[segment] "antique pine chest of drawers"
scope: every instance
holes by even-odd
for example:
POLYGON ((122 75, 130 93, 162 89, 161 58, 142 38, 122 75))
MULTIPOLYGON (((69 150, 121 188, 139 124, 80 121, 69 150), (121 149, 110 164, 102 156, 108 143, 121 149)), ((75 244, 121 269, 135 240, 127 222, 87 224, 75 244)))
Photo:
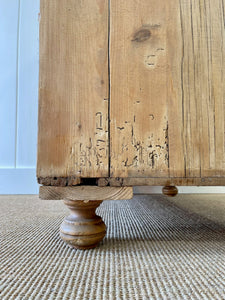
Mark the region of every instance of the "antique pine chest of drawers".
POLYGON ((105 199, 132 199, 132 186, 143 185, 163 185, 165 194, 172 195, 178 193, 175 186, 184 185, 225 185, 225 50, 224 7, 221 0, 207 1, 163 0, 41 0, 40 25, 40 72, 39 95, 39 127, 37 177, 40 184, 40 199, 63 199, 72 211, 72 215, 65 219, 61 227, 61 237, 73 247, 83 249, 92 248, 104 237, 106 228, 101 218, 95 215, 95 209, 105 199))

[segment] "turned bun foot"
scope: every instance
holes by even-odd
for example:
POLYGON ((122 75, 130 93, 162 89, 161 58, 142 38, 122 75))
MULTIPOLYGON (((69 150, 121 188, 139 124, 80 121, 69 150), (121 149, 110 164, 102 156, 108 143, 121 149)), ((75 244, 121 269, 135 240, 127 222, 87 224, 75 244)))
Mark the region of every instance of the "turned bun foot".
POLYGON ((101 217, 96 215, 95 211, 98 206, 103 202, 101 201, 90 201, 68 200, 64 200, 64 202, 72 212, 69 216, 65 218, 60 228, 60 235, 63 241, 67 243, 70 246, 74 248, 83 250, 88 249, 95 248, 101 240, 105 237, 106 231, 106 226, 103 221, 101 217))
POLYGON ((162 190, 163 194, 167 196, 172 197, 176 196, 178 194, 178 190, 176 186, 164 186, 162 190))

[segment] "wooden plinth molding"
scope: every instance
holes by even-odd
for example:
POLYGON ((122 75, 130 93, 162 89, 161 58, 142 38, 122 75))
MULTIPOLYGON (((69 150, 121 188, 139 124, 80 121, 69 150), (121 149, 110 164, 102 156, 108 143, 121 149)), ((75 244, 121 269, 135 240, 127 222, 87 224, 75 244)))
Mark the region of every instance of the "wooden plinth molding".
POLYGON ((40 199, 45 200, 65 200, 63 199, 78 200, 120 200, 131 199, 133 196, 133 187, 113 187, 105 186, 107 187, 89 186, 58 187, 54 186, 41 186, 39 191, 39 195, 40 199))
POLYGON ((162 190, 163 194, 169 197, 173 197, 177 195, 178 194, 178 190, 176 186, 164 186, 162 190))
POLYGON ((95 248, 101 240, 105 237, 106 231, 106 226, 103 221, 101 217, 95 214, 96 208, 103 202, 98 200, 94 201, 68 200, 64 200, 65 205, 71 210, 72 214, 65 218, 60 228, 60 235, 63 241, 64 241, 70 246, 74 248, 83 250, 88 249, 95 248))
POLYGON ((96 247, 100 241, 102 241, 106 233, 106 226, 100 216, 97 216, 95 212, 97 207, 105 200, 122 200, 131 199, 133 196, 133 187, 113 187, 83 186, 65 187, 44 186, 40 187, 39 196, 41 200, 64 200, 65 205, 71 210, 71 214, 65 218, 60 228, 60 237, 70 246, 77 249, 83 249, 81 250, 90 249, 96 247))

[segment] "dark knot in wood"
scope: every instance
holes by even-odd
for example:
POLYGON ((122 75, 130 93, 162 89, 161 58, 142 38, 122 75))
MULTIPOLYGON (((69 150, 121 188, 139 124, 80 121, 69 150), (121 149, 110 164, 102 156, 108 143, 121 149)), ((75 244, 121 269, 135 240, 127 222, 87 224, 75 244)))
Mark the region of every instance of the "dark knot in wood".
POLYGON ((151 33, 149 29, 141 29, 137 31, 133 36, 132 42, 143 42, 147 40, 151 37, 151 33))

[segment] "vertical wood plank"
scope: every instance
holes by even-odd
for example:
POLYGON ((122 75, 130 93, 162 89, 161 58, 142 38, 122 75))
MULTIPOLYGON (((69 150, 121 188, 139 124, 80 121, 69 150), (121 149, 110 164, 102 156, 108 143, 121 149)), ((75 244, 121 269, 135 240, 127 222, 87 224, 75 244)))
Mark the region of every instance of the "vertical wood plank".
POLYGON ((110 43, 111 81, 111 110, 111 177, 124 177, 169 176, 168 99, 168 86, 170 67, 167 48, 168 44, 167 35, 167 28, 170 17, 174 18, 173 11, 170 7, 173 1, 159 1, 153 0, 135 1, 137 0, 125 1, 116 0, 111 2, 111 31, 110 35, 111 39, 110 43))
POLYGON ((54 176, 101 177, 108 176, 108 0, 92 0, 82 1, 62 0, 58 1, 52 0, 41 0, 40 43, 40 72, 39 95, 39 140, 37 177, 54 176))
POLYGON ((184 110, 185 106, 185 96, 183 84, 184 77, 183 73, 184 53, 183 28, 183 21, 181 17, 180 6, 179 1, 169 1, 167 8, 167 25, 166 23, 167 31, 167 46, 166 51, 168 58, 167 90, 168 124, 168 132, 169 164, 169 177, 186 177, 186 164, 187 159, 186 142, 186 136, 184 128, 185 122, 185 114, 184 110))
POLYGON ((9 0, 9 1, 0 1, 0 21, 1 25, 0 36, 0 40, 1 44, 0 49, 0 168, 8 167, 12 169, 15 165, 15 153, 16 145, 15 147, 16 133, 16 109, 17 73, 17 48, 18 26, 19 5, 19 1, 9 0))
POLYGON ((208 177, 221 175, 225 174, 224 164, 225 158, 224 128, 225 114, 225 108, 224 104, 225 94, 225 77, 224 79, 225 63, 224 57, 225 51, 224 39, 225 35, 224 22, 224 3, 220 0, 216 0, 212 3, 204 0, 198 1, 188 1, 180 0, 181 23, 183 47, 182 64, 182 85, 184 105, 183 109, 184 119, 184 128, 183 126, 185 140, 186 174, 187 177, 208 177))
POLYGON ((204 120, 204 124, 202 134, 203 139, 202 142, 202 152, 205 154, 202 157, 202 175, 206 177, 211 176, 225 176, 225 130, 223 130, 225 127, 225 18, 224 20, 225 12, 224 10, 225 4, 223 0, 217 0, 212 2, 208 1, 203 1, 201 7, 202 23, 201 42, 205 44, 205 54, 208 64, 206 64, 202 74, 208 74, 202 78, 201 82, 207 82, 207 86, 208 94, 205 101, 203 101, 202 112, 203 110, 202 120, 204 120), (205 140, 208 146, 207 148, 203 147, 205 140), (206 124, 208 120, 208 131, 206 124))
POLYGON ((17 116, 18 114, 17 123, 17 159, 16 164, 17 168, 28 167, 36 167, 37 131, 38 100, 38 75, 39 59, 38 55, 39 49, 39 42, 38 38, 39 28, 38 16, 39 10, 39 0, 32 1, 28 0, 21 0, 20 15, 20 27, 18 49, 19 54, 18 59, 18 109, 17 116))
POLYGON ((225 52, 224 39, 224 1, 217 0, 212 3, 204 0, 196 1, 177 0, 159 1, 154 0, 134 1, 124 1, 116 0, 111 2, 111 38, 110 42, 111 82, 111 177, 179 177, 224 176, 225 146, 224 140, 225 106, 224 56, 225 52))
MULTIPOLYGON (((200 57, 196 51, 198 48, 199 36, 198 32, 200 28, 199 18, 198 5, 194 7, 192 5, 192 1, 187 1, 181 0, 176 3, 179 14, 179 22, 173 25, 180 27, 180 35, 176 35, 177 42, 172 47, 172 51, 175 51, 175 72, 177 72, 178 76, 174 73, 174 83, 179 83, 176 85, 176 89, 179 93, 181 99, 177 98, 177 101, 182 103, 182 122, 176 124, 182 128, 182 141, 183 145, 182 148, 177 147, 177 142, 178 136, 174 136, 172 130, 170 133, 171 140, 176 144, 176 149, 173 153, 174 161, 170 164, 176 170, 177 158, 178 153, 183 154, 184 160, 184 177, 201 177, 201 159, 200 161, 201 149, 200 133, 201 127, 201 106, 202 98, 199 93, 198 86, 200 72, 199 68, 201 65, 200 57), (176 45, 178 42, 181 46, 178 53, 176 50, 176 45)), ((171 117, 172 119, 173 109, 171 106, 171 117)), ((177 122, 177 115, 175 115, 175 119, 177 122)))

